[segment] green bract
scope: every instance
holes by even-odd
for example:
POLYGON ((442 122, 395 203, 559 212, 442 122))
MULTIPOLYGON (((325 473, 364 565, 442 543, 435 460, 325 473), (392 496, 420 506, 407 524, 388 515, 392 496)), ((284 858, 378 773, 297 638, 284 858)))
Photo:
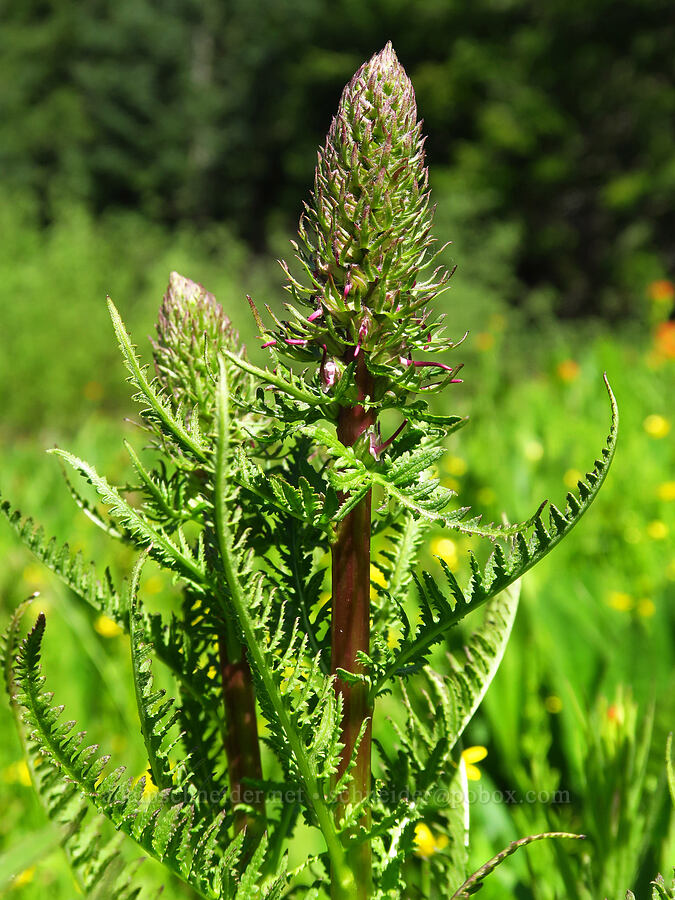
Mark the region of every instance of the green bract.
POLYGON ((485 524, 440 483, 434 471, 446 441, 466 420, 430 409, 428 396, 456 380, 457 369, 436 356, 456 345, 443 339, 433 302, 450 277, 433 265, 432 216, 420 125, 410 82, 389 45, 359 70, 345 90, 317 166, 314 192, 301 218, 297 251, 303 272, 288 276, 288 318, 269 329, 253 309, 274 365, 268 370, 249 362, 224 311, 207 290, 173 272, 161 309, 153 350, 154 374, 142 362, 112 301, 111 318, 150 445, 141 453, 129 444, 130 481, 118 487, 73 453, 55 450, 99 495, 94 507, 72 489, 81 508, 112 538, 130 545, 138 557, 129 585, 118 586, 19 515, 6 501, 1 508, 26 543, 75 593, 128 632, 140 728, 155 793, 149 797, 67 722, 45 688, 39 660, 45 617, 20 642, 20 608, 5 639, 4 675, 38 791, 54 822, 77 822, 62 833, 82 890, 92 896, 133 897, 120 854, 84 824, 98 814, 206 898, 277 900, 294 892, 310 900, 397 900, 421 895, 428 882, 440 897, 467 897, 504 857, 543 834, 520 839, 472 875, 468 869, 469 816, 465 768, 457 745, 502 660, 517 608, 520 578, 567 535, 590 506, 605 479, 615 450, 618 412, 608 384, 613 421, 606 447, 562 508, 539 509, 524 524, 485 524), (471 555, 469 582, 461 584, 446 565, 440 580, 418 565, 427 530, 435 524, 492 542, 485 566, 471 555), (179 611, 150 614, 144 607, 142 568, 148 558, 169 573, 182 594, 179 611), (434 653, 454 627, 480 606, 486 611, 460 658, 434 653), (319 833, 318 852, 289 873, 287 852, 301 821, 319 833), (423 821, 448 840, 427 866, 416 854, 415 828, 423 821), (176 700, 155 690, 151 669, 157 659, 173 673, 176 700), (377 711, 381 696, 394 693, 401 715, 389 724, 377 711), (401 425, 385 440, 377 418, 385 409, 398 410, 401 425))

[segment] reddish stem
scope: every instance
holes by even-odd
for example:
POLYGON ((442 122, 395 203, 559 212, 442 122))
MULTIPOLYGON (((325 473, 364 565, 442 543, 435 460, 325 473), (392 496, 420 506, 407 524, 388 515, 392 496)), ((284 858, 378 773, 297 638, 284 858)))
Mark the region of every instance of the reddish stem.
MULTIPOLYGON (((342 669, 356 673, 364 669, 357 660, 357 651, 370 652, 370 566, 371 496, 370 491, 345 518, 339 528, 337 540, 332 549, 332 672, 342 669)), ((364 721, 368 720, 367 729, 360 743, 350 783, 340 800, 336 814, 339 821, 347 804, 360 801, 370 793, 372 713, 367 685, 360 684, 350 685, 337 678, 336 691, 343 701, 342 740, 344 745, 338 777, 343 773, 352 756, 364 721)), ((375 424, 377 411, 357 405, 340 410, 336 435, 345 446, 352 446, 364 432, 375 424)), ((349 853, 360 898, 369 898, 371 890, 371 854, 369 842, 363 842, 349 853)), ((372 395, 372 380, 361 352, 357 358, 356 377, 360 401, 372 395)))
POLYGON ((235 813, 235 829, 238 833, 246 827, 249 837, 258 838, 265 828, 265 803, 262 791, 244 783, 245 778, 262 780, 262 772, 255 703, 255 696, 250 667, 241 648, 234 648, 224 635, 219 635, 218 644, 226 725, 224 740, 227 759, 230 793, 233 804, 244 802, 255 810, 254 816, 241 811, 235 813))

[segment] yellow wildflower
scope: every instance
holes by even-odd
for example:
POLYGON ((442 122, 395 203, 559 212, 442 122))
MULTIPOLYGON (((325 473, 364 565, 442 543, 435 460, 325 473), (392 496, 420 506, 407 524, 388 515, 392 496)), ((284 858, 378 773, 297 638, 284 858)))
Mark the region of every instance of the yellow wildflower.
POLYGON ((376 584, 382 587, 386 587, 386 580, 384 575, 380 569, 375 565, 371 563, 370 568, 370 580, 376 584))
POLYGON ((98 634, 106 638, 115 638, 123 633, 122 629, 110 618, 103 614, 98 616, 94 623, 94 627, 98 634))
POLYGON ((481 776, 480 770, 476 764, 486 758, 487 754, 487 749, 479 745, 469 747, 464 750, 461 755, 465 764, 467 779, 474 781, 480 780, 481 776))
POLYGON ((658 498, 663 501, 675 501, 675 481, 671 481, 667 482, 663 482, 658 486, 657 493, 658 498))
POLYGON ((415 835, 416 855, 426 860, 435 853, 444 849, 448 844, 448 837, 442 833, 436 837, 426 823, 418 823, 415 828, 415 835))
POLYGON ((26 761, 22 759, 11 764, 3 771, 3 781, 10 783, 17 783, 27 787, 31 784, 30 772, 26 761))
POLYGON ((37 867, 33 866, 24 870, 17 875, 15 877, 12 882, 12 887, 17 888, 29 884, 33 879, 37 867))
POLYGON ((645 618, 649 618, 655 614, 656 608, 654 602, 648 598, 642 598, 637 603, 637 610, 639 615, 645 618))
POLYGON ((579 375, 580 369, 578 362, 572 359, 567 359, 562 361, 557 365, 556 370, 557 375, 562 382, 571 382, 577 379, 579 375))
POLYGON ((607 602, 609 606, 618 611, 625 612, 631 610, 634 605, 634 600, 630 595, 624 592, 612 591, 609 595, 607 602))
POLYGON ((647 524, 647 530, 648 537, 653 540, 663 540, 669 535, 669 529, 666 523, 660 520, 654 520, 647 524))
POLYGON ((563 476, 563 481, 566 487, 571 490, 576 489, 579 481, 583 479, 583 473, 576 469, 568 469, 563 476))
POLYGON ((139 776, 135 779, 134 784, 138 784, 143 777, 145 779, 143 793, 143 798, 146 798, 158 792, 158 787, 154 783, 149 768, 144 775, 139 776))
POLYGON ((644 429, 649 436, 655 439, 661 439, 667 436, 670 431, 671 426, 669 420, 663 416, 658 414, 651 414, 644 419, 643 425, 644 429))
POLYGON ((456 571, 459 564, 456 542, 451 539, 446 537, 440 537, 432 540, 430 548, 432 555, 439 557, 447 564, 451 571, 456 571))
POLYGON ((550 695, 545 699, 544 704, 546 711, 552 714, 557 714, 562 711, 563 705, 562 701, 559 696, 554 695, 550 695))
POLYGON ((467 469, 467 462, 461 457, 449 455, 443 458, 443 466, 448 473, 454 476, 460 477, 466 473, 467 469))

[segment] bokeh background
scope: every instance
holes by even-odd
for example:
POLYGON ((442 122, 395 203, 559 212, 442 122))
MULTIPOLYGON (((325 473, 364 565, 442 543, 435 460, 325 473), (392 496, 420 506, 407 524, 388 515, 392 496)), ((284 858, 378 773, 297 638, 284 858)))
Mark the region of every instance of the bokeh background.
MULTIPOLYGON (((472 860, 477 866, 515 837, 558 826, 587 833, 584 845, 537 845, 500 868, 482 890, 485 898, 623 898, 627 887, 647 898, 649 880, 675 862, 675 824, 665 785, 665 743, 675 720, 675 448, 673 442, 675 373, 675 29, 668 0, 415 0, 164 0, 26 0, 4 1, 0 16, 0 492, 84 552, 123 574, 131 564, 77 510, 46 447, 63 444, 122 482, 127 469, 120 434, 134 438, 132 403, 105 309, 105 293, 111 293, 144 353, 168 274, 174 268, 215 292, 257 357, 246 293, 277 308, 284 296, 276 258, 291 253, 288 243, 311 185, 315 158, 343 86, 361 62, 391 39, 413 81, 425 126, 439 240, 452 240, 444 261, 458 268, 441 303, 451 335, 470 334, 458 352, 466 380, 444 401, 473 420, 450 444, 442 477, 485 516, 526 517, 545 496, 558 504, 601 449, 610 419, 601 376, 606 369, 621 407, 622 425, 616 465, 595 507, 571 537, 525 580, 522 605, 508 654, 467 742, 488 751, 475 774, 492 799, 474 803, 472 860), (538 795, 517 805, 493 799, 495 790, 538 795)), ((0 626, 23 597, 37 589, 48 618, 45 665, 60 702, 135 775, 143 770, 124 636, 83 607, 37 564, 0 522, 0 626)), ((0 710, 0 893, 14 898, 73 897, 73 882, 28 780, 7 706, 0 710)), ((462 575, 466 567, 465 542, 438 533, 429 547, 462 575)), ((436 846, 431 822, 420 851, 432 867, 436 846)), ((165 897, 188 897, 186 889, 170 881, 165 897)), ((159 609, 167 585, 150 582, 159 609)))

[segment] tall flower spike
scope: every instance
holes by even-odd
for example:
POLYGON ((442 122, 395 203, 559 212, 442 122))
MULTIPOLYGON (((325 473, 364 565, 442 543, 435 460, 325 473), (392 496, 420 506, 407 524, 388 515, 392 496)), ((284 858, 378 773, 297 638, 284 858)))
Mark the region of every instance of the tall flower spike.
POLYGON ((268 336, 276 351, 293 358, 323 360, 325 346, 330 357, 349 363, 363 350, 368 367, 382 378, 383 366, 391 369, 390 380, 399 381, 404 375, 407 389, 450 369, 432 364, 426 373, 416 366, 405 372, 414 353, 438 352, 454 345, 439 338, 440 321, 427 306, 445 286, 451 274, 440 267, 427 279, 420 276, 436 256, 431 230, 433 216, 424 157, 424 144, 412 85, 390 43, 382 50, 360 68, 344 90, 323 149, 319 151, 313 193, 300 219, 298 243, 293 243, 304 274, 296 279, 283 261, 293 302, 287 305, 289 321, 277 322, 278 330, 268 336))

